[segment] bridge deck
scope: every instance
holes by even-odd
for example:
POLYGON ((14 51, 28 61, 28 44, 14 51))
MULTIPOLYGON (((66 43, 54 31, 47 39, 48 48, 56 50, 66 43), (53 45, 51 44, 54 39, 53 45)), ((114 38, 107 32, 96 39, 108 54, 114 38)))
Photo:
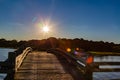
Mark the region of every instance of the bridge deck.
MULTIPOLYGON (((24 60, 21 66, 15 74, 15 75, 14 79, 17 80, 22 80, 20 79, 25 80, 74 80, 71 74, 66 70, 65 70, 63 66, 56 56, 52 54, 44 52, 32 52, 31 54, 30 52, 24 60)), ((68 67, 67 65, 66 67, 68 67)))

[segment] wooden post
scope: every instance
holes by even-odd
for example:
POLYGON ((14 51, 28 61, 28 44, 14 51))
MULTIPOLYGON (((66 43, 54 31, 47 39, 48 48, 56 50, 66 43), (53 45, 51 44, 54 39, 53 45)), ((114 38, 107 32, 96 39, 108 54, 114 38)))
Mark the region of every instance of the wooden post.
POLYGON ((16 56, 15 52, 9 52, 8 55, 8 61, 13 69, 14 67, 15 69, 15 60, 16 56))
POLYGON ((93 80, 93 73, 92 75, 93 71, 92 73, 92 68, 91 68, 88 66, 86 66, 85 79, 86 80, 93 80))
POLYGON ((5 76, 4 80, 14 80, 14 72, 15 74, 14 70, 9 70, 9 73, 8 71, 6 78, 5 76))
POLYGON ((15 62, 16 56, 15 52, 9 52, 8 55, 8 63, 11 65, 7 67, 9 67, 7 74, 7 75, 4 80, 14 80, 15 67, 15 62))

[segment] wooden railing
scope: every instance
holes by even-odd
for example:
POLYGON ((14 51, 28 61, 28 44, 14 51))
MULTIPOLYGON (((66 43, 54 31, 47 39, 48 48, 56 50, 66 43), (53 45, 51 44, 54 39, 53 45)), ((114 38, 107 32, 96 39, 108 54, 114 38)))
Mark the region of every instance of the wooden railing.
POLYGON ((25 48, 23 47, 24 48, 19 48, 19 49, 13 52, 9 52, 8 55, 8 59, 6 61, 2 62, 0 62, 0 73, 6 73, 7 74, 7 78, 6 76, 5 80, 10 80, 8 79, 13 80, 14 76, 14 73, 18 70, 26 56, 27 56, 28 53, 32 51, 32 48, 30 47, 25 48))
POLYGON ((21 65, 24 59, 31 50, 32 52, 32 48, 31 47, 27 47, 23 52, 23 53, 17 56, 15 60, 15 71, 17 71, 21 65))
POLYGON ((94 55, 93 58, 94 58, 93 62, 95 69, 92 71, 99 72, 103 72, 104 71, 105 72, 109 72, 113 71, 118 72, 119 71, 120 72, 120 55, 114 55, 116 54, 112 55, 108 54, 110 55, 94 55), (118 65, 119 67, 117 67, 118 65), (109 67, 110 66, 112 67, 109 67), (115 66, 116 66, 116 67, 115 68, 115 66))
POLYGON ((86 80, 93 80, 93 72, 114 72, 112 71, 116 72, 120 72, 120 60, 118 62, 117 60, 105 61, 106 60, 109 59, 109 55, 111 57, 115 57, 113 58, 118 57, 120 59, 120 55, 119 53, 115 54, 104 54, 100 55, 99 53, 99 55, 95 55, 90 53, 87 55, 86 54, 86 59, 79 58, 79 59, 75 57, 74 57, 66 52, 60 49, 52 49, 47 52, 50 52, 55 53, 55 55, 59 55, 65 58, 67 62, 71 64, 71 66, 75 65, 73 66, 76 67, 81 73, 82 71, 83 76, 85 76, 86 80), (92 62, 88 63, 87 64, 87 59, 90 57, 92 57, 92 62), (104 58, 106 59, 102 61, 96 61, 96 58, 104 59, 104 58), (114 66, 117 66, 115 65, 119 66, 118 68, 114 68, 114 66), (108 67, 108 66, 112 66, 113 67, 108 67))

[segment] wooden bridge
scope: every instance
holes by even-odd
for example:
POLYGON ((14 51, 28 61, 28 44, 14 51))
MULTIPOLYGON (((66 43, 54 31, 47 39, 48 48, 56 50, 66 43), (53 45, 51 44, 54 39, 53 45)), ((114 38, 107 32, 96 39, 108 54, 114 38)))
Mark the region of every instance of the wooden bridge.
POLYGON ((19 54, 11 52, 9 53, 8 60, 5 62, 0 62, 1 68, 0 73, 7 73, 7 78, 6 76, 5 80, 81 80, 81 79, 83 80, 83 77, 78 75, 79 74, 77 70, 76 72, 76 69, 65 60, 66 59, 58 55, 53 54, 55 53, 40 52, 36 51, 31 51, 33 50, 29 47, 24 50, 23 50, 22 54, 19 54))
MULTIPOLYGON (((13 78, 16 80, 24 79, 25 80, 29 80, 27 79, 32 80, 73 80, 73 78, 71 74, 67 71, 66 71, 61 63, 55 55, 44 52, 31 52, 31 54, 30 52, 24 60, 22 64, 15 73, 15 77, 13 78)), ((66 67, 68 67, 67 65, 66 67)))
MULTIPOLYGON (((113 69, 99 69, 99 64, 101 64, 105 65, 106 63, 100 63, 100 62, 96 64, 95 63, 91 65, 92 64, 87 64, 85 60, 79 59, 76 58, 58 49, 52 49, 48 50, 48 54, 47 52, 45 52, 31 51, 33 50, 29 47, 28 47, 25 49, 18 50, 14 52, 10 52, 8 56, 8 59, 4 62, 0 62, 0 73, 7 73, 5 80, 92 80, 92 72, 95 71, 109 71, 113 71, 113 69)), ((120 65, 120 62, 107 62, 107 64, 117 65, 115 64, 120 65)), ((120 69, 115 69, 116 71, 120 71, 120 69)), ((99 57, 101 57, 97 55, 97 59, 99 57)))

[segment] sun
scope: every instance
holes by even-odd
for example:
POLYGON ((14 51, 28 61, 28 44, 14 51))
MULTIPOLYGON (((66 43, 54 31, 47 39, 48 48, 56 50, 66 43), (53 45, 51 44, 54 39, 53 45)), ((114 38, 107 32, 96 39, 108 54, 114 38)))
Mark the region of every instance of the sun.
POLYGON ((49 30, 48 26, 44 26, 43 29, 43 31, 47 33, 49 30))

